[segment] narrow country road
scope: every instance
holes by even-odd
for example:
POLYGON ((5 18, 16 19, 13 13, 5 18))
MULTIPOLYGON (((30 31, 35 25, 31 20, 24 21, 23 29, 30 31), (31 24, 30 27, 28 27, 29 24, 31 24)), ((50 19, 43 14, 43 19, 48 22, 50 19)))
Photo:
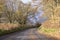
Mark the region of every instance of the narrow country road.
POLYGON ((37 30, 37 28, 30 28, 32 29, 28 29, 23 31, 17 32, 10 34, 0 37, 0 40, 58 40, 58 39, 50 37, 48 37, 45 35, 39 34, 37 30))

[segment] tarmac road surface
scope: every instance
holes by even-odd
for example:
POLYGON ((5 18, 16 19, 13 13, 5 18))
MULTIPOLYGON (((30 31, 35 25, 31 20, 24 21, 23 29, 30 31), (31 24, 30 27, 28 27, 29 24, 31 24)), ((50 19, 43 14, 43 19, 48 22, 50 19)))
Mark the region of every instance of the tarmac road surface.
POLYGON ((0 40, 58 40, 58 39, 50 37, 47 36, 42 34, 38 33, 37 28, 32 28, 22 31, 13 33, 0 37, 0 40))

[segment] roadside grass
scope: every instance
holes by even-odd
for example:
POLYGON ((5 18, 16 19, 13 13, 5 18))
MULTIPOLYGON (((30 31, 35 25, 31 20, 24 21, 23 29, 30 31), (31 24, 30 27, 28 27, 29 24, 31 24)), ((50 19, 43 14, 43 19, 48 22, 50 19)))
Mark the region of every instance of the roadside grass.
POLYGON ((53 37, 60 38, 60 28, 48 28, 40 27, 39 29, 38 27, 38 32, 43 34, 48 35, 53 37))
POLYGON ((40 30, 40 31, 48 33, 55 32, 59 32, 60 30, 60 28, 46 28, 42 27, 38 29, 40 30))
POLYGON ((22 30, 27 29, 27 27, 17 27, 19 28, 15 28, 10 30, 6 30, 0 29, 0 36, 12 33, 17 31, 21 31, 22 30))
POLYGON ((12 33, 18 31, 24 30, 29 28, 33 28, 33 26, 25 25, 20 25, 16 26, 16 23, 15 25, 13 24, 8 24, 5 25, 5 24, 1 25, 0 27, 2 27, 0 30, 0 36, 1 36, 12 33), (8 25, 7 27, 6 25, 7 25, 8 25), (5 28, 5 29, 4 30, 4 28, 5 28))

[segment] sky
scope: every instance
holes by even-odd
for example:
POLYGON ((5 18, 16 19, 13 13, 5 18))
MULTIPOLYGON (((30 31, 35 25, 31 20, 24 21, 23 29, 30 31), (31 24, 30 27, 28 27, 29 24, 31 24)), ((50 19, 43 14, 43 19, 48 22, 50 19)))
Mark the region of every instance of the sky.
POLYGON ((31 0, 21 0, 24 2, 22 3, 27 3, 33 1, 31 0))

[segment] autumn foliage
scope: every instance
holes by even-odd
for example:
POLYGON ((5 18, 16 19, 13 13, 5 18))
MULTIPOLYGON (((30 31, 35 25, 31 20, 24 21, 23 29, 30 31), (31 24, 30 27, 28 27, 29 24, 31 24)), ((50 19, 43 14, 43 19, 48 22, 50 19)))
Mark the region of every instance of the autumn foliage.
POLYGON ((44 12, 43 16, 47 16, 48 18, 49 19, 45 21, 42 25, 42 27, 51 28, 60 28, 60 3, 58 1, 60 0, 56 1, 58 0, 49 0, 44 2, 46 3, 43 5, 45 5, 44 8, 45 14, 44 12))

